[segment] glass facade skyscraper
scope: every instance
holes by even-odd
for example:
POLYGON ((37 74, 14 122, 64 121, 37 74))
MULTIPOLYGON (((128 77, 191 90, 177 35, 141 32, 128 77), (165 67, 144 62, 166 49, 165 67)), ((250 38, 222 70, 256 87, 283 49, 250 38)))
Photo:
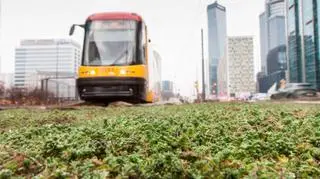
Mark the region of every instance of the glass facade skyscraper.
POLYGON ((320 43, 319 34, 319 24, 320 0, 288 0, 287 5, 287 22, 288 44, 289 76, 289 82, 305 82, 314 84, 320 90, 320 70, 319 41, 320 43))
POLYGON ((261 64, 261 73, 258 79, 259 86, 263 86, 263 88, 259 88, 259 92, 266 92, 268 88, 270 88, 274 83, 278 83, 282 79, 274 78, 279 76, 272 74, 275 73, 279 74, 279 71, 285 71, 287 67, 286 59, 286 40, 285 5, 285 0, 265 0, 265 10, 260 16, 260 30, 261 64))
POLYGON ((219 62, 220 59, 224 57, 225 48, 226 44, 227 33, 226 24, 226 8, 215 2, 215 3, 208 5, 207 9, 208 23, 208 42, 209 64, 209 93, 212 94, 217 94, 219 86, 218 87, 217 82, 218 76, 217 69, 219 62))
POLYGON ((268 75, 267 65, 267 57, 269 52, 274 49, 278 47, 286 44, 285 25, 285 1, 283 0, 266 0, 265 3, 265 10, 260 16, 260 29, 261 63, 261 71, 267 75, 268 75))
POLYGON ((302 11, 303 35, 304 52, 305 66, 305 81, 311 83, 316 84, 316 80, 315 57, 315 24, 313 18, 313 0, 303 0, 303 2, 302 7, 303 7, 302 11))
POLYGON ((285 17, 284 15, 282 16, 277 16, 272 18, 268 20, 268 41, 268 47, 269 51, 281 45, 285 45, 286 43, 285 24, 285 17))
POLYGON ((266 8, 267 12, 266 10, 267 15, 270 19, 271 16, 271 18, 277 16, 283 16, 285 13, 285 1, 283 0, 266 0, 266 8))
POLYGON ((267 33, 268 35, 267 25, 267 21, 266 14, 264 11, 260 16, 260 43, 261 67, 261 71, 265 74, 266 74, 267 68, 267 64, 268 46, 268 38, 267 33))
POLYGON ((288 0, 287 3, 287 24, 288 50, 289 80, 291 82, 301 82, 303 81, 302 76, 302 49, 300 29, 300 0, 288 0))
POLYGON ((316 55, 315 62, 315 66, 317 83, 317 87, 319 90, 320 86, 320 29, 319 31, 320 23, 320 0, 316 0, 315 3, 314 7, 314 11, 316 11, 317 12, 312 14, 314 14, 315 26, 315 57, 316 55))
POLYGON ((280 45, 284 45, 286 43, 285 36, 285 1, 283 0, 266 0, 266 8, 265 13, 267 32, 268 43, 267 47, 269 52, 272 49, 276 48, 280 45))

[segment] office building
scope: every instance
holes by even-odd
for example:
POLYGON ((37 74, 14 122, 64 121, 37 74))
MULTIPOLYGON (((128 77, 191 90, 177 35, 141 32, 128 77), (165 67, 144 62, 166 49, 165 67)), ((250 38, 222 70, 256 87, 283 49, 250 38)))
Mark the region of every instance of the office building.
POLYGON ((224 56, 224 52, 226 43, 227 32, 226 25, 226 8, 216 2, 212 4, 211 4, 207 7, 208 25, 208 55, 209 57, 208 62, 209 82, 207 91, 211 94, 217 94, 218 87, 217 83, 218 75, 217 70, 219 62, 220 59, 224 56))
POLYGON ((286 44, 285 21, 285 1, 283 0, 266 0, 265 3, 265 12, 263 12, 260 16, 260 35, 261 67, 261 71, 265 73, 267 76, 267 58, 269 51, 279 46, 284 45, 286 44))
POLYGON ((15 62, 14 85, 16 87, 31 89, 37 88, 41 88, 41 80, 49 78, 49 90, 54 93, 58 97, 68 97, 68 92, 70 95, 70 88, 74 88, 72 95, 74 95, 75 91, 75 80, 77 69, 80 64, 80 45, 72 40, 66 39, 36 39, 34 40, 22 40, 19 47, 15 51, 15 62), (61 78, 67 78, 70 80, 64 79, 58 79, 61 78))
POLYGON ((302 70, 302 44, 301 37, 302 39, 301 32, 300 22, 301 18, 300 13, 300 8, 301 4, 300 0, 294 0, 292 1, 287 1, 287 33, 288 57, 289 79, 290 82, 302 82, 304 81, 302 75, 303 75, 302 70))
POLYGON ((264 75, 260 77, 259 76, 258 83, 258 87, 260 92, 263 93, 268 93, 269 90, 275 83, 277 88, 279 87, 281 79, 282 80, 287 79, 286 72, 287 71, 278 71, 266 76, 264 75))
POLYGON ((285 23, 285 16, 278 16, 271 18, 268 23, 268 49, 269 51, 272 49, 276 48, 281 45, 285 45, 286 43, 285 23))
POLYGON ((277 78, 273 78, 274 74, 272 73, 283 73, 276 70, 282 71, 287 69, 286 54, 286 38, 285 5, 285 0, 265 0, 265 10, 260 16, 260 37, 261 71, 262 73, 259 74, 258 80, 259 92, 266 92, 266 90, 261 90, 270 87, 275 83, 279 82, 277 78), (276 81, 268 80, 263 80, 267 78, 275 80, 276 81), (281 60, 281 67, 277 67, 279 64, 281 60), (272 67, 272 69, 268 68, 272 67), (272 75, 269 77, 267 76, 272 75), (263 86, 263 88, 260 87, 263 86))
POLYGON ((164 80, 166 81, 162 81, 162 86, 161 90, 164 92, 172 92, 172 94, 174 90, 173 89, 173 82, 168 80, 164 80))
POLYGON ((305 0, 291 0, 287 2, 286 11, 287 9, 287 32, 288 40, 287 38, 288 50, 289 78, 289 82, 304 82, 311 83, 320 89, 320 57, 319 53, 320 49, 319 47, 320 37, 319 26, 320 10, 319 1, 305 0))
POLYGON ((271 17, 282 16, 285 14, 285 0, 266 0, 266 10, 267 16, 273 18, 271 17))
POLYGON ((269 75, 276 72, 281 71, 285 71, 287 70, 286 49, 286 45, 281 45, 269 51, 267 58, 267 74, 269 75))
POLYGON ((266 14, 265 12, 260 15, 260 49, 261 67, 261 72, 265 73, 266 75, 267 67, 267 60, 266 60, 268 52, 268 36, 266 14))
POLYGON ((316 1, 306 0, 304 0, 302 4, 302 20, 303 36, 302 34, 303 40, 302 44, 303 42, 304 66, 305 72, 304 79, 306 82, 311 83, 317 85, 320 89, 320 69, 319 62, 320 64, 319 47, 320 38, 319 35, 319 19, 320 8, 318 7, 317 6, 316 1))
POLYGON ((287 70, 287 66, 286 45, 281 45, 269 51, 266 61, 267 61, 267 75, 263 72, 259 73, 257 82, 259 87, 258 86, 258 91, 261 93, 267 93, 270 88, 275 84, 273 83, 278 83, 282 80, 286 80, 287 79, 285 75, 287 70))
POLYGON ((255 77, 254 72, 255 72, 254 67, 253 37, 249 36, 241 36, 237 37, 229 37, 227 43, 227 56, 226 60, 228 77, 227 86, 228 90, 227 90, 230 96, 238 96, 244 93, 252 93, 256 91, 255 77))
POLYGON ((161 96, 162 100, 166 100, 165 101, 170 99, 170 98, 174 97, 174 84, 173 82, 168 80, 164 80, 163 82, 162 80, 161 89, 161 96))

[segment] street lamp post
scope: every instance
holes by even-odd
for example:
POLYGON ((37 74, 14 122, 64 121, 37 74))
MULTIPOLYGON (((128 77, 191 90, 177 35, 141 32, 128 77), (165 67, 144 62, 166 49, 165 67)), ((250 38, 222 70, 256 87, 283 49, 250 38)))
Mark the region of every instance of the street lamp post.
POLYGON ((59 43, 57 40, 56 47, 56 55, 57 53, 56 58, 56 94, 58 102, 60 102, 59 93, 59 86, 58 79, 58 75, 59 71, 58 73, 59 58, 59 43))

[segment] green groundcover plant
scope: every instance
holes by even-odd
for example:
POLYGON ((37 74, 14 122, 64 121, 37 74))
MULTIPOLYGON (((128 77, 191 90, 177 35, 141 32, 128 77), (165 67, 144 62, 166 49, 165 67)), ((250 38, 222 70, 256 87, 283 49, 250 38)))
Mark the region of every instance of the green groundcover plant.
POLYGON ((297 178, 320 177, 320 106, 311 105, 275 104, 212 104, 121 108, 81 107, 74 110, 12 110, 0 111, 0 178, 145 178, 297 178))

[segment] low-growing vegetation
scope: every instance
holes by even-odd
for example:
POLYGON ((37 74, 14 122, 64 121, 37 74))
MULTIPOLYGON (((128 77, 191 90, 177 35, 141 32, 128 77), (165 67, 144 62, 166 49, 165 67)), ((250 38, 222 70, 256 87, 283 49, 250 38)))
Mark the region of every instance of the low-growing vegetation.
POLYGON ((251 104, 218 104, 142 107, 114 108, 80 108, 68 111, 50 110, 14 110, 0 111, 0 178, 21 177, 54 178, 196 178, 303 178, 320 176, 320 106, 309 105, 251 104))

